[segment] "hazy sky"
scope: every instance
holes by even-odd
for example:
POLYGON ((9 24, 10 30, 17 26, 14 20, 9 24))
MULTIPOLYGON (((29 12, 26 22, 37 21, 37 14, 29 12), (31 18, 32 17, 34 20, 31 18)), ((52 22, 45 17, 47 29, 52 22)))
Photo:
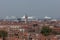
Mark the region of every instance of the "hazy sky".
POLYGON ((20 17, 24 15, 26 12, 28 16, 33 16, 40 17, 40 18, 45 16, 48 15, 46 16, 56 17, 60 17, 60 0, 0 0, 0 16, 20 16, 20 17))

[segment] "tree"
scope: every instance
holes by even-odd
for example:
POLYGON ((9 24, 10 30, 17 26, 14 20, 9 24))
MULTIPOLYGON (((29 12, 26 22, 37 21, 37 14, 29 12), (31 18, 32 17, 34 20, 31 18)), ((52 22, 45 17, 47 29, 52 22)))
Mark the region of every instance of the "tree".
POLYGON ((2 39, 5 40, 5 36, 6 38, 8 35, 8 33, 6 31, 0 30, 0 37, 4 38, 2 39))
POLYGON ((53 30, 48 27, 44 27, 41 29, 41 33, 45 36, 48 36, 52 31, 53 30))

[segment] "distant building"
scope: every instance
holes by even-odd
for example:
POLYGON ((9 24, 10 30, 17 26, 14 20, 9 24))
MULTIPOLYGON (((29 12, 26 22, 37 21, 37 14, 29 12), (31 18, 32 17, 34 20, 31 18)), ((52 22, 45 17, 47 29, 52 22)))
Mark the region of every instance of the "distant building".
MULTIPOLYGON (((60 21, 57 20, 56 21, 51 21, 51 20, 48 21, 48 20, 47 21, 42 21, 41 19, 40 21, 37 20, 36 21, 31 20, 31 21, 28 21, 28 16, 26 15, 24 16, 24 21, 22 21, 20 19, 18 19, 20 22, 17 22, 17 21, 8 21, 7 19, 5 22, 4 20, 0 20, 0 30, 3 30, 8 32, 8 37, 6 38, 6 40, 8 39, 8 40, 60 40, 60 25, 59 24, 60 24, 60 21), (45 36, 40 33, 42 28, 42 27, 46 27, 46 26, 52 29, 53 31, 52 33, 51 32, 49 36, 45 36), (53 34, 53 33, 55 33, 53 34), (59 26, 59 27, 58 27, 59 26)), ((2 40, 2 38, 0 38, 0 40, 2 40)), ((43 20, 44 20, 44 19, 43 20)))

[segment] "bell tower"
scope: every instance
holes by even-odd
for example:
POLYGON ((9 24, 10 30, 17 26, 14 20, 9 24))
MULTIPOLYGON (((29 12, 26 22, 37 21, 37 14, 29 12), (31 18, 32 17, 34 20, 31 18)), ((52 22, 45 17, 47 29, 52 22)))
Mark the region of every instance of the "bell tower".
POLYGON ((26 13, 25 16, 25 23, 28 23, 28 17, 26 13))

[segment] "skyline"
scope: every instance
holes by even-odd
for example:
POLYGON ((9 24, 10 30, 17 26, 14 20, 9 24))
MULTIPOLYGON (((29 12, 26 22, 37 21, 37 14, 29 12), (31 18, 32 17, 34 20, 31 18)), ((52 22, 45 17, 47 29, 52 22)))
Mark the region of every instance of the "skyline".
POLYGON ((0 0, 0 16, 4 17, 7 16, 13 16, 22 17, 25 13, 29 16, 34 16, 40 18, 44 18, 42 17, 47 16, 55 18, 60 18, 60 0, 0 0))

